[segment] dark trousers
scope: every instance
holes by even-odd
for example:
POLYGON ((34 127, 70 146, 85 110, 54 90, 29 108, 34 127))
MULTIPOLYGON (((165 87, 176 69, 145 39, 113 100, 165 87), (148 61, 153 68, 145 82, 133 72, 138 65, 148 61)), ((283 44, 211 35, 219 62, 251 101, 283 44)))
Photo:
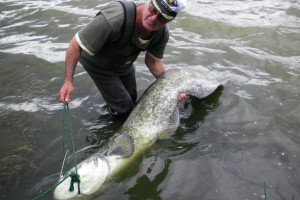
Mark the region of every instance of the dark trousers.
POLYGON ((119 72, 121 73, 101 69, 91 65, 90 63, 79 60, 83 66, 95 83, 97 87, 101 93, 106 103, 113 112, 112 113, 116 115, 127 115, 130 113, 137 98, 136 82, 135 73, 135 67, 133 66, 128 67, 125 71, 119 72))

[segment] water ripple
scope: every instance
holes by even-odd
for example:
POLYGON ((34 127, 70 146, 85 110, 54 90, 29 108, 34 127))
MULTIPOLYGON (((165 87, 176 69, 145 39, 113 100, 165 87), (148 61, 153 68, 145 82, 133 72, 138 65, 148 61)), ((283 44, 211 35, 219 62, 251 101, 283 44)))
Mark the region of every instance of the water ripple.
MULTIPOLYGON (((25 102, 12 103, 15 98, 16 97, 6 97, 4 102, 0 102, 0 109, 2 113, 4 110, 13 111, 17 111, 34 112, 43 111, 47 113, 50 113, 54 111, 61 110, 63 109, 62 103, 53 103, 53 101, 57 102, 56 98, 55 100, 48 98, 41 99, 39 98, 35 98, 28 100, 23 101, 25 102), (8 99, 13 99, 9 101, 8 100, 8 99), (7 102, 11 102, 11 103, 7 103, 7 102)), ((89 98, 87 97, 83 98, 77 98, 73 100, 70 104, 70 107, 75 108, 79 107, 82 103, 83 102, 89 98)))
POLYGON ((244 27, 249 26, 268 26, 299 27, 300 22, 298 9, 300 8, 299 2, 300 1, 296 2, 288 0, 283 1, 277 0, 271 0, 257 1, 253 0, 247 1, 233 1, 203 0, 199 1, 193 0, 189 2, 187 12, 195 16, 212 19, 218 21, 244 27))

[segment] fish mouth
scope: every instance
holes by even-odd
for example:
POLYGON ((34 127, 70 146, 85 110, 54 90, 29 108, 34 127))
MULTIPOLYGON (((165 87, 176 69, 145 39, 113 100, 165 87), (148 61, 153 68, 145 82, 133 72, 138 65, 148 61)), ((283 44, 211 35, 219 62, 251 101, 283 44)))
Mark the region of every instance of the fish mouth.
MULTIPOLYGON (((85 198, 88 196, 92 196, 99 191, 100 188, 107 179, 108 175, 113 173, 116 170, 118 170, 124 160, 122 160, 128 158, 133 155, 135 148, 134 141, 131 135, 125 134, 116 134, 115 136, 109 143, 107 151, 101 152, 96 153, 87 159, 83 161, 77 166, 77 173, 79 176, 80 183, 74 182, 73 185, 74 191, 69 191, 71 183, 71 177, 63 178, 60 180, 66 179, 57 186, 54 192, 54 199, 72 199, 85 198), (80 188, 80 194, 77 192, 80 188)), ((71 173, 76 171, 76 169, 74 168, 67 172, 67 176, 71 173)))
MULTIPOLYGON (((77 182, 74 183, 74 191, 70 191, 71 177, 67 178, 57 186, 54 192, 54 199, 60 200, 71 199, 76 199, 82 197, 90 196, 100 189, 100 188, 106 180, 109 173, 109 164, 105 158, 95 154, 86 160, 82 161, 77 167, 77 172, 79 176, 80 181, 79 188, 77 182), (81 189, 79 194, 78 189, 81 189)), ((67 175, 74 171, 75 171, 75 167, 66 173, 67 175)))

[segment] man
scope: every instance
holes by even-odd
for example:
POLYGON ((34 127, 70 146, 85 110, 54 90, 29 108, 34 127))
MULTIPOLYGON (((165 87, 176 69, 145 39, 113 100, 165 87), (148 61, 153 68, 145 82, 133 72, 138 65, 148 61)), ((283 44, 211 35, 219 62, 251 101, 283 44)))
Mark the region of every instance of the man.
MULTIPOLYGON (((65 79, 60 91, 59 96, 61 102, 70 102, 71 94, 74 88, 72 83, 75 69, 79 60, 97 86, 109 108, 111 115, 129 115, 137 98, 134 62, 141 51, 146 51, 145 58, 145 63, 153 75, 157 78, 164 72, 164 67, 162 61, 165 48, 169 38, 169 32, 166 24, 174 19, 180 10, 185 8, 186 3, 185 0, 151 0, 146 3, 134 5, 133 11, 124 8, 124 2, 114 2, 104 7, 90 23, 76 34, 72 39, 66 52, 65 65, 65 79), (125 26, 130 26, 130 19, 133 19, 133 27, 132 32, 125 26), (128 37, 128 32, 131 32, 128 37)), ((185 93, 179 95, 178 100, 181 101, 186 98, 185 93)))

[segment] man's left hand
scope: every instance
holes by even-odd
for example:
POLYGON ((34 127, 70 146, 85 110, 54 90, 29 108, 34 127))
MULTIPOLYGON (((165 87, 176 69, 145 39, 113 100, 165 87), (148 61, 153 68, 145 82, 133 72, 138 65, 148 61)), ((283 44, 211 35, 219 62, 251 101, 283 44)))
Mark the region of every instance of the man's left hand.
POLYGON ((178 97, 178 101, 180 102, 184 101, 187 97, 185 93, 180 93, 178 97))

